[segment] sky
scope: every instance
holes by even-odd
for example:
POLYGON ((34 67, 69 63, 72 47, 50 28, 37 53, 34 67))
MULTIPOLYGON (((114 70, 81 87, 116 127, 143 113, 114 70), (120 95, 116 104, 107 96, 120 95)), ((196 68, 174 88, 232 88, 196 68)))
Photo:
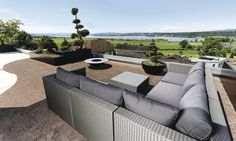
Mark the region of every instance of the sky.
POLYGON ((1 0, 0 5, 0 19, 4 20, 19 19, 25 24, 20 28, 30 33, 70 33, 74 31, 74 25, 72 24, 73 16, 70 11, 72 7, 77 7, 79 11, 78 15, 83 25, 92 33, 117 32, 123 33, 132 32, 181 32, 204 31, 231 29, 236 29, 236 0, 1 0))

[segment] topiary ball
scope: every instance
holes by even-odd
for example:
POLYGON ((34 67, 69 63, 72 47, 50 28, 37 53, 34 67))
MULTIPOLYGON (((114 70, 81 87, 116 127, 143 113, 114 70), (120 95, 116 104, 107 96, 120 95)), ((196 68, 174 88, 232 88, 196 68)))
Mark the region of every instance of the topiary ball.
POLYGON ((76 29, 80 29, 84 28, 84 26, 79 24, 80 25, 76 25, 75 28, 76 29))
POLYGON ((73 21, 74 24, 79 24, 80 22, 80 20, 78 19, 76 19, 74 20, 73 21))
POLYGON ((78 12, 78 8, 72 8, 71 12, 73 14, 71 15, 76 15, 78 12))
POLYGON ((74 39, 79 36, 75 33, 72 33, 71 36, 72 39, 74 39))
POLYGON ((87 29, 83 29, 85 30, 80 31, 81 36, 84 37, 85 37, 90 34, 88 30, 87 29))

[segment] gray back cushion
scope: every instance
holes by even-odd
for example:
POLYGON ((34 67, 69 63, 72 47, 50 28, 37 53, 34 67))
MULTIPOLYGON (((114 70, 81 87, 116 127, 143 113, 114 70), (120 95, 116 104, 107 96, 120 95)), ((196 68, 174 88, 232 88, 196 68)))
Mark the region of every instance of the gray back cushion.
POLYGON ((188 76, 182 88, 182 91, 181 91, 183 95, 191 88, 195 85, 198 84, 204 84, 205 86, 205 80, 204 71, 202 70, 197 70, 195 71, 188 75, 188 76))
POLYGON ((161 81, 148 93, 146 97, 153 100, 157 101, 161 103, 165 103, 173 106, 178 107, 180 101, 182 97, 183 96, 181 92, 182 88, 182 86, 169 83, 163 82, 161 81))
POLYGON ((210 136, 212 132, 212 124, 210 115, 204 110, 203 110, 199 108, 188 108, 180 111, 178 117, 177 121, 175 125, 175 129, 187 135, 199 140, 207 140, 210 136))
POLYGON ((81 77, 80 82, 80 89, 86 92, 104 100, 109 102, 118 106, 121 106, 123 102, 123 89, 122 89, 118 87, 107 84, 102 83, 95 80, 91 79, 87 77, 81 77))
POLYGON ((203 109, 204 110, 208 113, 209 113, 209 109, 207 96, 206 91, 205 85, 201 84, 197 84, 195 85, 184 95, 180 101, 179 105, 179 109, 192 108, 192 107, 197 108, 203 109))
POLYGON ((207 96, 205 86, 202 84, 198 84, 194 86, 182 97, 182 98, 179 104, 179 107, 181 111, 178 116, 177 123, 176 121, 175 127, 177 130, 194 138, 200 140, 204 140, 208 139, 212 131, 212 123, 211 118, 209 112, 207 96))
POLYGON ((63 69, 59 67, 57 69, 56 78, 73 87, 78 87, 79 89, 80 85, 80 79, 81 75, 76 74, 69 71, 63 69))
POLYGON ((131 111, 133 111, 133 112, 143 116, 154 121, 166 126, 172 126, 176 119, 178 113, 178 109, 173 106, 162 103, 157 102, 147 98, 143 95, 128 91, 127 91, 123 94, 125 105, 125 107, 131 111))
POLYGON ((189 72, 189 74, 190 74, 197 70, 201 70, 204 71, 205 69, 205 62, 202 62, 200 61, 194 65, 189 72))

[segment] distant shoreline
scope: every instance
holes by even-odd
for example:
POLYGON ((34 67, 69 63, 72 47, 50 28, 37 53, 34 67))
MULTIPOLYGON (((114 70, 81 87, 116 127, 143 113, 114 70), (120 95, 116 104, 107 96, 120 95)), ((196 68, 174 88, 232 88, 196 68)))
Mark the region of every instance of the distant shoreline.
MULTIPOLYGON (((160 36, 145 36, 141 35, 137 36, 133 35, 134 36, 121 36, 115 35, 111 36, 107 36, 89 35, 91 36, 87 36, 86 38, 103 39, 108 39, 125 40, 151 40, 153 39, 158 40, 175 41, 180 41, 184 40, 191 41, 202 41, 205 39, 201 37, 190 38, 180 37, 176 37, 160 36)), ((70 36, 70 34, 32 34, 33 36, 34 37, 49 36, 53 38, 69 38, 70 36)))
MULTIPOLYGON (((232 29, 230 30, 226 30, 212 31, 194 32, 186 32, 162 33, 154 32, 150 33, 146 32, 128 33, 117 33, 113 32, 103 33, 98 33, 90 34, 90 37, 95 38, 103 38, 107 37, 117 39, 117 37, 120 37, 121 39, 125 39, 125 37, 130 37, 126 39, 128 39, 132 37, 139 38, 141 37, 145 39, 146 38, 167 38, 171 37, 176 38, 204 38, 208 36, 218 36, 225 37, 236 38, 236 29, 232 29)), ((45 36, 56 37, 70 37, 71 33, 32 33, 32 36, 37 37, 45 36)))

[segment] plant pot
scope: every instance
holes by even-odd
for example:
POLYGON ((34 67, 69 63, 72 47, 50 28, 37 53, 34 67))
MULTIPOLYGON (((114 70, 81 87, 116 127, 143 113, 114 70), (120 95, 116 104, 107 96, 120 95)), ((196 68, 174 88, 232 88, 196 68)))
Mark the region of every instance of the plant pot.
POLYGON ((143 60, 142 65, 142 67, 147 74, 152 74, 153 75, 160 74, 163 70, 164 69, 166 68, 166 64, 162 62, 158 62, 161 64, 157 66, 153 66, 145 64, 143 60))
POLYGON ((0 52, 8 52, 15 51, 15 49, 13 45, 0 45, 0 52))
POLYGON ((56 57, 54 58, 46 56, 42 54, 37 54, 39 55, 35 54, 36 55, 31 54, 31 58, 35 60, 36 60, 50 64, 55 65, 55 66, 62 65, 70 63, 72 63, 84 60, 90 58, 92 58, 91 49, 83 49, 85 50, 72 51, 62 52, 58 52, 54 54, 61 55, 61 57, 56 57))

